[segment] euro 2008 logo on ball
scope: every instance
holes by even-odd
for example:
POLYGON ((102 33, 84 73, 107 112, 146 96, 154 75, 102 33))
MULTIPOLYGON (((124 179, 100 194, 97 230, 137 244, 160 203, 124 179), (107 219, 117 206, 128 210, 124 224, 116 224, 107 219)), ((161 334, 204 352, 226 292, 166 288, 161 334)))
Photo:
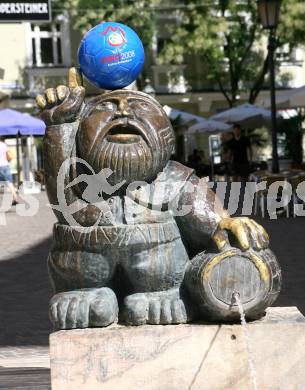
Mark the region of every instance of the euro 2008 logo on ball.
POLYGON ((126 25, 114 22, 103 22, 87 32, 80 45, 78 52, 78 59, 80 66, 82 72, 88 80, 98 87, 109 90, 123 88, 129 85, 137 78, 143 67, 144 63, 144 49, 141 41, 136 32, 126 25))

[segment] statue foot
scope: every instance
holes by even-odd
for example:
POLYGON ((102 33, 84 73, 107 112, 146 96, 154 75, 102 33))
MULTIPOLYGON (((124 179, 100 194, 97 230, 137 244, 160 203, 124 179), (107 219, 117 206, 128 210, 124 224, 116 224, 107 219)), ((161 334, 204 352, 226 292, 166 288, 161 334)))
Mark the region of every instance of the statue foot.
POLYGON ((117 321, 118 313, 118 305, 116 296, 112 290, 106 287, 104 288, 100 288, 77 290, 66 292, 62 292, 55 295, 50 302, 50 318, 56 330, 63 329, 68 329, 94 327, 105 327, 117 321))
POLYGON ((190 316, 184 303, 179 294, 179 289, 173 289, 173 290, 154 292, 142 293, 138 293, 127 296, 124 300, 123 315, 123 319, 127 324, 132 325, 155 324, 174 324, 185 323, 190 320, 190 316))

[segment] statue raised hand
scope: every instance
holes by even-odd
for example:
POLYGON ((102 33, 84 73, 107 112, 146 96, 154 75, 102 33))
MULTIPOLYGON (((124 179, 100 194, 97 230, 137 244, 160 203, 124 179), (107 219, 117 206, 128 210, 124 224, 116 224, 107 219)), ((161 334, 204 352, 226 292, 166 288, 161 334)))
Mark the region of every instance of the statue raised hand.
POLYGON ((70 68, 68 76, 68 86, 60 85, 55 88, 48 88, 45 92, 44 96, 40 95, 36 96, 36 101, 37 105, 42 111, 41 117, 48 126, 72 122, 78 118, 85 96, 85 89, 81 84, 81 77, 76 68, 70 68))

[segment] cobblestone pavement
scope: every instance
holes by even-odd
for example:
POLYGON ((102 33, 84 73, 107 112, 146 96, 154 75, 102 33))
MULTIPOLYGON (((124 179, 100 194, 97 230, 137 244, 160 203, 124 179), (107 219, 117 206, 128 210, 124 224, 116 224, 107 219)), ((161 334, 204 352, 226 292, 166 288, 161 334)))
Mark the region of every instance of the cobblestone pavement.
POLYGON ((17 215, 14 208, 5 214, 6 225, 0 226, 0 340, 0 389, 50 389, 50 382, 48 340, 48 336, 51 330, 47 312, 49 299, 51 295, 51 288, 48 278, 46 263, 47 254, 51 241, 52 226, 55 220, 52 211, 47 205, 47 200, 45 192, 35 196, 39 203, 39 213, 32 217, 21 217, 17 215))
POLYGON ((47 255, 51 240, 52 226, 55 220, 51 209, 47 206, 47 199, 44 192, 35 197, 39 202, 39 212, 33 217, 22 217, 16 214, 14 207, 6 215, 6 226, 0 226, 0 240, 1 244, 0 261, 0 313, 1 317, 0 326, 0 346, 14 345, 19 346, 48 345, 48 336, 50 329, 47 311, 49 298, 51 294, 51 288, 48 278, 46 263, 47 255))
MULTIPOLYGON (((0 226, 0 319, 0 390, 1 384, 2 369, 7 369, 6 374, 10 378, 10 370, 17 367, 27 369, 34 368, 45 368, 49 367, 48 352, 48 336, 51 330, 47 312, 49 299, 51 295, 51 288, 48 278, 46 263, 47 254, 51 243, 51 231, 55 219, 50 208, 48 208, 46 195, 44 192, 36 196, 40 204, 39 213, 32 217, 20 217, 12 210, 5 214, 7 222, 6 226, 0 226)), ((305 315, 305 290, 304 286, 305 272, 304 247, 305 242, 304 237, 305 218, 289 218, 282 217, 275 221, 256 219, 265 226, 271 237, 271 246, 278 257, 283 271, 283 288, 280 296, 276 303, 277 306, 297 306, 301 312, 305 315)), ((23 378, 29 371, 23 371, 19 378, 23 378)))

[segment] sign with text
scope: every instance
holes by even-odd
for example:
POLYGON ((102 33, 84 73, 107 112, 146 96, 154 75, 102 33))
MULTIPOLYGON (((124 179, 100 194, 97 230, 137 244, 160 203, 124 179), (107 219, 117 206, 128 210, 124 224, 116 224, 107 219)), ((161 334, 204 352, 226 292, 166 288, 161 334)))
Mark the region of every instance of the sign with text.
POLYGON ((26 2, 20 1, 0 1, 0 23, 5 22, 38 21, 51 21, 51 11, 50 0, 27 0, 26 2))

